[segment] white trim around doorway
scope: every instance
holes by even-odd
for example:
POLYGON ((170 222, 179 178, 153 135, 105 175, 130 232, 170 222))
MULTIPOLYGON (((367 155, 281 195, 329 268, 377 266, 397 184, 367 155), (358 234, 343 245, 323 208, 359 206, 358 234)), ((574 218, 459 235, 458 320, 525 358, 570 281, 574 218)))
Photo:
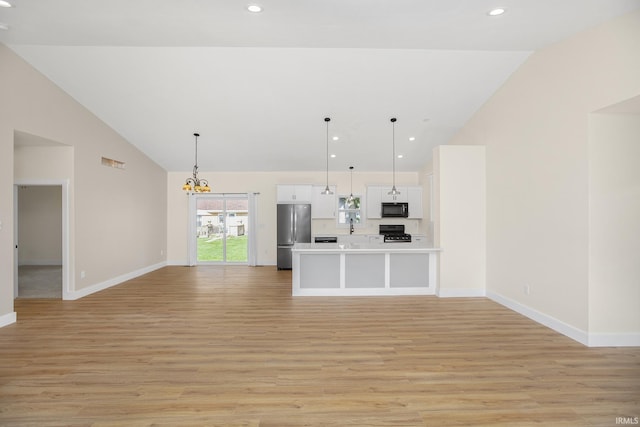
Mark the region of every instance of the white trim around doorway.
POLYGON ((62 193, 62 300, 75 299, 72 294, 72 286, 70 272, 70 252, 69 204, 69 179, 21 179, 14 182, 14 300, 18 295, 18 258, 17 254, 18 234, 18 188, 21 186, 60 186, 62 193))

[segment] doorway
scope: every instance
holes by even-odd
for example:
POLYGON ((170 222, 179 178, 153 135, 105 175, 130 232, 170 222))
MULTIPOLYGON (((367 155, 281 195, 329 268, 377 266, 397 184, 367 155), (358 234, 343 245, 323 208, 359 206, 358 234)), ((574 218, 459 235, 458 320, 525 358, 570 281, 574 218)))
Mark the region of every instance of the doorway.
POLYGON ((248 264, 249 257, 250 235, 249 199, 246 193, 238 194, 198 194, 192 196, 191 221, 191 265, 198 264, 248 264))
POLYGON ((68 185, 67 181, 20 181, 14 187, 14 298, 48 298, 63 299, 67 296, 68 280, 67 249, 68 245, 67 226, 67 201, 68 185))

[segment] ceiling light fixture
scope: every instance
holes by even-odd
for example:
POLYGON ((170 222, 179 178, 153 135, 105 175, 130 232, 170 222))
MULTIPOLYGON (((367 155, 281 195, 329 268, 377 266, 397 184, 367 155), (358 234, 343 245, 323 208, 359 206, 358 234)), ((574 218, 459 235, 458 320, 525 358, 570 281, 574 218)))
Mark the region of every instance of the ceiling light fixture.
POLYGON ((321 192, 321 194, 326 195, 332 195, 333 193, 330 189, 328 183, 329 158, 329 123, 331 119, 327 117, 324 120, 326 124, 326 185, 325 189, 321 192))
POLYGON ((391 118, 390 120, 392 124, 392 130, 393 152, 393 181, 392 190, 387 194, 394 196, 394 200, 396 195, 400 195, 400 192, 396 189, 395 182, 395 157, 396 159, 395 150, 395 122, 398 120, 395 118, 391 118))
POLYGON ((195 139, 195 164, 193 168, 193 173, 192 177, 188 178, 182 188, 184 191, 191 192, 199 193, 204 192, 210 192, 211 190, 208 184, 207 180, 198 178, 198 166, 197 143, 198 137, 200 136, 199 133, 194 133, 195 139))
POLYGON ((498 16, 503 14, 507 11, 503 8, 497 8, 490 10, 488 13, 489 16, 498 16))
POLYGON ((414 137, 409 137, 409 141, 415 141, 416 138, 414 137))
POLYGON ((9 8, 14 6, 9 2, 4 0, 0 0, 0 7, 2 7, 9 8))
POLYGON ((346 201, 347 204, 350 205, 354 202, 353 189, 353 172, 354 166, 351 166, 349 167, 350 171, 350 194, 346 201))
POLYGON ((253 13, 258 13, 262 11, 262 7, 258 5, 254 4, 252 4, 247 6, 247 10, 253 13))
POLYGON ((336 141, 340 139, 339 138, 338 136, 334 136, 332 139, 334 140, 332 141, 336 141))

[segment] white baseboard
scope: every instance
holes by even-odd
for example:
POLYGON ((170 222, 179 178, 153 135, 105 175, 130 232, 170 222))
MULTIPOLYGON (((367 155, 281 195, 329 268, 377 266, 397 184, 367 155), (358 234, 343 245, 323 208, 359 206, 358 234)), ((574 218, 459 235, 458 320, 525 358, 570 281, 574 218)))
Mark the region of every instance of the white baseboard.
POLYGON ((428 288, 412 287, 407 287, 403 288, 302 288, 292 289, 292 296, 296 297, 301 296, 311 296, 309 297, 318 296, 407 296, 430 295, 434 295, 434 291, 428 288))
POLYGON ((506 297, 496 293, 488 292, 487 295, 490 299, 513 310, 578 342, 589 347, 640 347, 640 333, 589 333, 567 324, 553 317, 526 306, 506 297))
POLYGON ((72 291, 65 293, 63 299, 68 300, 76 300, 102 290, 109 288, 153 271, 166 266, 166 262, 162 262, 157 264, 146 267, 108 280, 76 291, 72 291))
POLYGON ((483 289, 468 288, 455 288, 453 289, 440 289, 437 291, 437 295, 442 298, 459 297, 485 297, 487 292, 483 289))
POLYGON ((2 327, 7 326, 11 324, 16 323, 17 319, 17 317, 16 312, 13 312, 0 316, 0 327, 2 327))
POLYGON ((487 297, 496 302, 539 323, 584 345, 589 346, 588 333, 572 326, 553 317, 496 293, 488 291, 487 297))
POLYGON ((640 333, 589 333, 589 347, 640 347, 640 333))

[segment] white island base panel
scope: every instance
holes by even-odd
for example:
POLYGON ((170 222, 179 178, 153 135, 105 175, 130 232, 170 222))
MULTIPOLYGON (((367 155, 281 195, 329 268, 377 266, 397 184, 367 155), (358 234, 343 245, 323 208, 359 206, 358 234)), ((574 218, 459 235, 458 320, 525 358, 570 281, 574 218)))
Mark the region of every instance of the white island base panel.
POLYGON ((358 245, 350 244, 300 244, 293 248, 292 281, 292 296, 374 296, 407 295, 436 295, 436 257, 439 250, 406 244, 389 244, 358 245))

